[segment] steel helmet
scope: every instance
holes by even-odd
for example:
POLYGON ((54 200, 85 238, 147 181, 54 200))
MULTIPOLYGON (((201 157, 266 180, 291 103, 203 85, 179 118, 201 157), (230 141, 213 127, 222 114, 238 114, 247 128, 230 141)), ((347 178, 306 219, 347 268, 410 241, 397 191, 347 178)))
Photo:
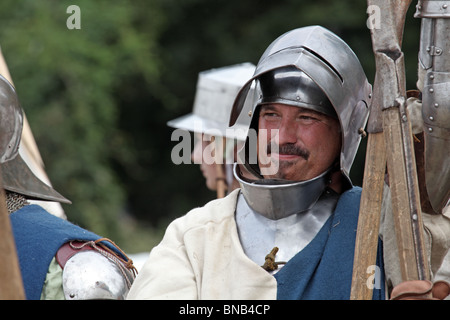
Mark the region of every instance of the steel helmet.
POLYGON ((14 88, 4 77, 0 75, 0 158, 2 178, 2 185, 5 190, 23 195, 29 199, 54 201, 66 203, 70 203, 70 201, 61 195, 52 188, 37 178, 19 154, 19 148, 23 125, 23 111, 20 105, 14 88))
MULTIPOLYGON (((366 124, 368 118, 371 93, 371 86, 368 81, 358 58, 348 45, 340 38, 328 30, 320 26, 310 26, 292 30, 278 37, 266 50, 258 62, 254 75, 239 91, 232 108, 229 125, 232 126, 242 114, 247 115, 247 126, 250 127, 258 106, 267 102, 277 102, 309 108, 338 118, 342 132, 342 144, 340 156, 340 169, 344 176, 350 181, 349 172, 355 157, 361 138, 361 134, 366 124), (269 85, 265 91, 265 81, 271 81, 280 76, 284 77, 285 87, 276 92, 272 92, 269 85), (256 89, 259 98, 249 109, 246 102, 249 91, 255 80, 259 84, 256 89)), ((244 162, 245 167, 249 168, 248 164, 244 162)))

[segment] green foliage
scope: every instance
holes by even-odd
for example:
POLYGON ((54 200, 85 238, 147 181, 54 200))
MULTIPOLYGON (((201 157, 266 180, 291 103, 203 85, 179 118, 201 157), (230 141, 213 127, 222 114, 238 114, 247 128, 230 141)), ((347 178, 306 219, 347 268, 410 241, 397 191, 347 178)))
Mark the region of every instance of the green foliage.
MULTIPOLYGON (((133 152, 126 136, 119 130, 120 107, 117 97, 122 87, 133 85, 127 83, 129 77, 138 75, 145 79, 157 78, 158 60, 153 49, 156 35, 148 30, 159 29, 160 19, 146 20, 138 2, 133 7, 124 1, 78 1, 77 5, 81 8, 81 30, 69 30, 66 26, 68 1, 35 1, 37 2, 2 3, 2 24, 0 41, 22 105, 28 117, 54 187, 71 200, 74 204, 64 207, 68 218, 101 234, 119 235, 117 221, 126 201, 126 187, 121 182, 112 166, 112 162, 122 163, 128 161, 127 156, 133 152), (144 24, 142 29, 135 28, 137 23, 144 24)), ((156 13, 158 9, 155 4, 145 6, 151 12, 156 13)))
MULTIPOLYGON (((93 231, 110 238, 129 251, 149 249, 161 235, 157 228, 166 226, 169 221, 214 197, 214 193, 207 190, 198 165, 175 166, 170 160, 170 150, 177 143, 170 140, 172 130, 165 124, 170 119, 191 112, 198 72, 212 68, 248 61, 256 63, 267 45, 278 36, 291 29, 312 24, 320 24, 341 35, 358 54, 370 80, 374 77, 374 64, 369 31, 366 26, 366 3, 362 1, 339 1, 323 0, 314 2, 294 0, 265 1, 261 0, 233 1, 190 0, 108 1, 104 0, 54 1, 49 0, 25 1, 3 0, 0 5, 0 44, 53 185, 74 203, 63 207, 69 219, 93 231), (70 14, 65 11, 73 3, 81 8, 81 30, 69 30, 65 24, 70 14)), ((418 38, 418 20, 410 19, 405 34, 404 46, 407 58, 408 87, 414 86, 418 38)), ((363 156, 359 155, 355 168, 357 180, 361 177, 363 156)))

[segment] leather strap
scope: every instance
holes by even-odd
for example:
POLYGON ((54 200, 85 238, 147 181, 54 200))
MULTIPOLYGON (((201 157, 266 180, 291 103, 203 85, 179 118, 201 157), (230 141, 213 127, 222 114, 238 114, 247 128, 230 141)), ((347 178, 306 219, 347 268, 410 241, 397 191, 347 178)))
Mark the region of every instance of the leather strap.
POLYGON ((68 260, 74 255, 80 252, 84 251, 95 250, 89 245, 84 245, 87 243, 83 241, 69 241, 71 242, 67 242, 59 248, 56 254, 56 259, 60 266, 64 269, 64 267, 68 260))

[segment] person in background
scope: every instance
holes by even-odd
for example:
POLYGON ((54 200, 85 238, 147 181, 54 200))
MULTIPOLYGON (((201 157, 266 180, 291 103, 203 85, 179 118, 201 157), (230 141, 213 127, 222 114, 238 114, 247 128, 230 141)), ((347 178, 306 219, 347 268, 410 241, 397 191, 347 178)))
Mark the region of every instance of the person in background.
POLYGON ((247 133, 247 128, 243 121, 238 121, 234 128, 228 128, 228 119, 234 99, 239 90, 253 74, 255 67, 252 63, 242 63, 234 65, 204 71, 199 73, 193 109, 192 113, 179 117, 168 122, 168 126, 178 129, 186 130, 194 133, 195 144, 191 156, 193 162, 199 165, 208 189, 217 192, 217 198, 222 197, 240 186, 233 175, 233 163, 237 161, 236 152, 242 145, 247 133))

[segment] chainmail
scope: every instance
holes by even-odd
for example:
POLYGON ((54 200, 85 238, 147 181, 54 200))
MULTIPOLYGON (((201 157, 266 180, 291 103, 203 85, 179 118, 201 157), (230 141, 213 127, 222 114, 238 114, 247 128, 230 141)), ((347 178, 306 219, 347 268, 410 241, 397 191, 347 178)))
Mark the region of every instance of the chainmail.
POLYGON ((6 201, 7 207, 9 214, 10 214, 20 209, 25 206, 30 204, 24 196, 17 193, 7 191, 6 194, 6 201))

